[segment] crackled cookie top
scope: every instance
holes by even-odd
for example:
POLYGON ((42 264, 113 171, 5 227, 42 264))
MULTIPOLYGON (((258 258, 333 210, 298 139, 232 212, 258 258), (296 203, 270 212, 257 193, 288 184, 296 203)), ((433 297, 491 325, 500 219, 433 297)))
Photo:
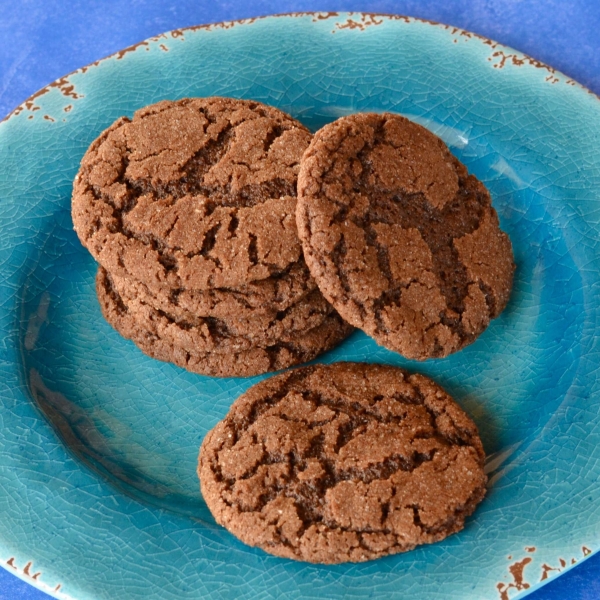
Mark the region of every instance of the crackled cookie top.
POLYGON ((450 152, 441 140, 424 128, 398 115, 366 113, 342 118, 318 131, 303 158, 298 183, 297 223, 306 261, 322 292, 348 322, 362 329, 381 344, 414 359, 445 356, 471 343, 504 308, 509 299, 514 269, 512 249, 508 236, 501 231, 488 191, 450 152))
POLYGON ((204 499, 217 521, 244 542, 279 556, 318 563, 358 562, 412 549, 418 544, 435 542, 460 529, 485 493, 484 454, 476 426, 450 397, 430 379, 388 366, 350 363, 304 367, 267 379, 252 387, 233 404, 227 416, 206 436, 200 451, 198 472, 204 499))
POLYGON ((81 241, 109 272, 122 277, 131 277, 150 285, 202 290, 215 287, 240 286, 282 271, 299 259, 302 253, 295 226, 296 182, 300 159, 311 138, 307 129, 283 112, 257 102, 222 98, 199 98, 161 102, 137 111, 133 119, 121 118, 99 136, 86 152, 74 184, 72 207, 73 222, 81 241))

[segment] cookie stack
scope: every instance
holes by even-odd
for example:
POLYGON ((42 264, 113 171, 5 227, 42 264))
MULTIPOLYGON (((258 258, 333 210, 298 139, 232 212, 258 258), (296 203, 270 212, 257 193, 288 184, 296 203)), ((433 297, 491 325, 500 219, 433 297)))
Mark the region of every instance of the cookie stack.
POLYGON ((509 237, 501 230, 488 190, 453 156, 442 141, 426 129, 398 115, 366 113, 340 118, 314 135, 287 114, 258 102, 223 98, 198 98, 159 102, 136 112, 133 119, 121 118, 99 136, 86 153, 74 185, 72 212, 75 228, 81 240, 98 261, 97 292, 106 320, 147 354, 198 373, 216 376, 248 376, 300 364, 335 346, 357 327, 386 347, 414 360, 444 357, 473 342, 507 305, 515 266, 509 237))
POLYGON ((285 113, 257 102, 220 98, 163 101, 136 112, 133 119, 121 118, 93 142, 83 159, 74 184, 72 214, 77 236, 100 264, 95 285, 104 316, 111 325, 151 357, 174 363, 193 372, 215 376, 247 376, 285 368, 311 359, 342 341, 353 330, 321 295, 305 264, 295 222, 297 176, 303 154, 312 139, 309 131, 285 113))

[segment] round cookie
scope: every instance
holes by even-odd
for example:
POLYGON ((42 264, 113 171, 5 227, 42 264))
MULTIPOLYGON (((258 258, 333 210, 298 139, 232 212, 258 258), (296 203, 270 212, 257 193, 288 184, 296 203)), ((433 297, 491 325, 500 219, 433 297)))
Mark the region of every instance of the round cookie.
POLYGON ((288 340, 281 340, 264 347, 254 347, 238 352, 233 351, 221 353, 211 352, 191 352, 158 335, 156 330, 148 331, 149 321, 144 318, 141 323, 135 314, 129 311, 110 284, 108 278, 101 276, 100 270, 96 280, 96 290, 104 318, 123 336, 131 340, 147 355, 165 362, 171 362, 191 372, 217 377, 247 377, 282 369, 309 361, 324 352, 333 348, 349 335, 353 329, 334 311, 327 315, 321 324, 304 332, 298 332, 288 340))
POLYGON ((245 543, 282 557, 317 563, 359 562, 413 549, 416 545, 438 541, 463 528, 465 519, 485 496, 484 452, 475 424, 441 388, 426 377, 389 366, 353 363, 336 363, 299 368, 259 382, 235 401, 225 419, 207 434, 200 451, 198 470, 202 494, 216 521, 245 543))
POLYGON ((515 266, 510 239, 501 230, 487 189, 451 153, 441 140, 426 129, 398 115, 364 113, 342 118, 318 130, 303 158, 298 181, 297 224, 306 262, 320 289, 345 320, 362 329, 380 344, 409 358, 421 360, 446 356, 472 342, 505 307, 509 298, 515 266))
POLYGON ((133 318, 138 328, 195 354, 240 352, 256 346, 266 347, 278 342, 289 342, 294 336, 302 334, 322 324, 327 317, 334 313, 334 309, 323 297, 317 288, 296 304, 283 311, 269 310, 241 315, 230 313, 221 318, 188 315, 184 317, 175 316, 164 310, 155 308, 150 298, 138 294, 137 287, 130 287, 127 281, 110 276, 104 268, 100 267, 97 276, 97 285, 115 296, 133 318))
POLYGON ((203 290, 214 287, 237 287, 282 272, 302 256, 295 225, 296 183, 300 159, 312 136, 308 130, 285 113, 257 102, 223 98, 197 98, 160 102, 137 111, 132 119, 120 118, 93 142, 83 158, 73 187, 72 214, 75 229, 82 243, 103 266, 114 275, 136 279, 150 286, 203 290))

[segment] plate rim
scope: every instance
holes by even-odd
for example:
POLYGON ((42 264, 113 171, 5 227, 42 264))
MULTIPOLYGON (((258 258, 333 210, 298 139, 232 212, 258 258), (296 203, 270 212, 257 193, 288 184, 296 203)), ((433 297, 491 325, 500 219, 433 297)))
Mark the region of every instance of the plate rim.
POLYGON ((173 37, 202 30, 210 31, 214 29, 230 29, 235 26, 244 25, 249 25, 262 20, 280 18, 288 18, 315 17, 319 20, 333 19, 343 15, 351 18, 358 15, 363 19, 368 18, 372 19, 379 18, 402 21, 406 23, 415 22, 441 28, 468 37, 475 37, 488 44, 493 50, 497 47, 510 50, 515 53, 517 60, 522 60, 535 67, 545 69, 550 73, 561 75, 571 85, 578 87, 600 101, 600 95, 552 66, 512 47, 477 33, 459 27, 428 19, 393 13, 384 13, 360 11, 293 11, 295 12, 280 13, 188 26, 181 28, 171 29, 149 37, 78 68, 49 83, 32 94, 14 108, 0 120, 0 132, 3 124, 27 109, 29 105, 33 105, 35 100, 54 89, 69 83, 68 78, 74 75, 81 74, 105 61, 122 56, 152 42, 162 39, 170 33, 173 37))

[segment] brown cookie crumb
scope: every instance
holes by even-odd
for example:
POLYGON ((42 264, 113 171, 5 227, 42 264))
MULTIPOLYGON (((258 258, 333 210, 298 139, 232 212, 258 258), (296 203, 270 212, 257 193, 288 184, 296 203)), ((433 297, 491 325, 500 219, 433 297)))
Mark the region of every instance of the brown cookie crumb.
POLYGON ((430 379, 389 366, 352 363, 337 363, 299 368, 259 382, 234 402, 227 416, 206 436, 200 451, 198 471, 203 496, 216 520, 244 542, 278 556, 317 563, 359 562, 412 549, 419 544, 435 542, 463 528, 465 519, 485 495, 484 451, 475 425, 452 399, 430 379))
POLYGON ((441 140, 424 128, 398 115, 366 113, 342 118, 318 131, 303 158, 298 183, 297 223, 306 261, 323 294, 347 321, 363 330, 384 346, 416 360, 446 356, 472 342, 504 308, 509 298, 515 268, 510 240, 499 228, 498 219, 487 190, 450 152, 441 140))

